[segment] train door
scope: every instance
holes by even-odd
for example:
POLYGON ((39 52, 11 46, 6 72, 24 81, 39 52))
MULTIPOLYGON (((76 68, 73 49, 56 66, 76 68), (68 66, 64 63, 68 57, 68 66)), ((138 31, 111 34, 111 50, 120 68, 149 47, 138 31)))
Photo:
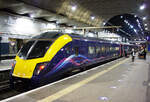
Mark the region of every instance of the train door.
POLYGON ((121 44, 120 47, 120 56, 122 57, 124 54, 124 45, 121 44))

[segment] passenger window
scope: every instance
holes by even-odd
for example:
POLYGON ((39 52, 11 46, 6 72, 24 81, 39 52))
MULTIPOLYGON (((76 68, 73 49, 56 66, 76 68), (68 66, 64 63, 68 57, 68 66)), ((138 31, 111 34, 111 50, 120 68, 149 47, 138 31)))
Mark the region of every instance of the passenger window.
POLYGON ((119 47, 116 47, 116 51, 120 50, 119 49, 119 47))
POLYGON ((71 53, 71 49, 70 46, 67 46, 65 49, 67 54, 71 53))
POLYGON ((102 52, 105 52, 105 48, 106 47, 102 46, 102 52))
POLYGON ((90 54, 94 54, 95 52, 95 48, 91 46, 89 46, 88 49, 88 53, 90 54))
POLYGON ((96 54, 99 54, 100 52, 100 47, 97 46, 96 49, 96 54))
POLYGON ((112 47, 110 47, 110 53, 112 51, 112 47))

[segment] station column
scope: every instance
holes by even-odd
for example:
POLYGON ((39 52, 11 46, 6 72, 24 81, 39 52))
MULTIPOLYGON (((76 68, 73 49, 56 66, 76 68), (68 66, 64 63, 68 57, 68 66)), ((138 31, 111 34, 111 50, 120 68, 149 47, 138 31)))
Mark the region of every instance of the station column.
POLYGON ((1 40, 2 38, 0 36, 0 63, 1 61, 1 40))

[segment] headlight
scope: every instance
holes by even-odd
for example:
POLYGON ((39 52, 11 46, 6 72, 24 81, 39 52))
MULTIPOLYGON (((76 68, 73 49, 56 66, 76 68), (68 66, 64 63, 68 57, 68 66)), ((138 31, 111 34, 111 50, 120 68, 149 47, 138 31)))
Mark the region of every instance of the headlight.
POLYGON ((47 66, 48 62, 44 62, 42 63, 38 63, 36 66, 34 73, 34 75, 39 75, 40 72, 47 66))

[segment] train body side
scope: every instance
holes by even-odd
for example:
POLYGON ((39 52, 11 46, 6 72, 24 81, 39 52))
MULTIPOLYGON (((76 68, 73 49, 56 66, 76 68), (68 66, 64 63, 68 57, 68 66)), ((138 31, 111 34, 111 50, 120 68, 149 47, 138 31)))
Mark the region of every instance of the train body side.
POLYGON ((43 57, 39 58, 27 59, 23 59, 18 56, 16 56, 16 63, 11 73, 11 81, 14 81, 18 79, 20 80, 25 79, 29 80, 30 84, 36 86, 47 83, 51 81, 57 77, 61 75, 72 71, 77 69, 81 69, 87 66, 100 62, 111 59, 120 57, 121 53, 120 51, 121 49, 119 44, 110 43, 101 41, 91 40, 83 39, 81 38, 71 37, 68 35, 64 35, 62 36, 61 36, 57 39, 53 43, 49 48, 43 57), (44 63, 44 65, 46 62, 46 64, 43 68, 40 66, 41 68, 40 72, 37 71, 37 66, 38 66, 44 63))
POLYGON ((58 77, 58 76, 66 73, 70 73, 72 71, 80 69, 81 70, 87 66, 101 62, 107 60, 114 58, 116 58, 120 57, 119 45, 117 44, 101 43, 93 41, 86 41, 78 39, 73 39, 73 41, 67 44, 62 48, 60 50, 54 57, 49 64, 48 68, 46 68, 39 74, 38 79, 41 79, 41 82, 44 83, 48 81, 49 79, 50 81, 52 80, 56 77, 58 77), (106 51, 105 49, 102 54, 100 50, 99 52, 95 49, 102 49, 102 47, 109 47, 115 48, 118 50, 114 50, 110 52, 110 50, 106 51))

